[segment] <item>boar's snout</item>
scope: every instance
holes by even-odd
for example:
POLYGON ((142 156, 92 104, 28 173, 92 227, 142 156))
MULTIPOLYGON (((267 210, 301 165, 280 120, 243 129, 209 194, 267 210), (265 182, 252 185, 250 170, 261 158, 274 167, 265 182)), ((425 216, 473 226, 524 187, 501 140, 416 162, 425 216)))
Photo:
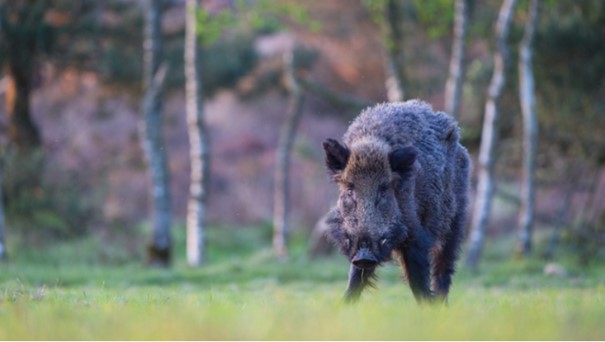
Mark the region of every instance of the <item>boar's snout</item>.
POLYGON ((356 254, 352 260, 353 265, 359 268, 363 269, 367 269, 374 268, 378 263, 378 261, 374 254, 367 248, 361 248, 356 254))

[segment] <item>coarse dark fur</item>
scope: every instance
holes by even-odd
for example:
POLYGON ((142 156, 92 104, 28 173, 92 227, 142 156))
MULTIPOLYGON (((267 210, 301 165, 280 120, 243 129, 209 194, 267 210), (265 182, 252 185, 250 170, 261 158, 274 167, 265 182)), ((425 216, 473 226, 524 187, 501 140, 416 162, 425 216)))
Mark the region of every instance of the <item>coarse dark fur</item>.
POLYGON ((463 234, 468 198, 470 160, 467 151, 459 142, 459 128, 454 120, 442 112, 434 112, 428 104, 416 99, 401 103, 384 103, 364 110, 352 123, 343 138, 344 144, 332 139, 326 140, 323 145, 326 155, 326 165, 333 180, 338 184, 340 192, 337 206, 332 209, 327 220, 332 239, 351 262, 346 300, 350 301, 358 299, 364 287, 371 285, 377 267, 394 256, 400 260, 415 298, 419 301, 436 298, 446 300, 463 234), (433 279, 433 285, 431 290, 431 274, 433 279))

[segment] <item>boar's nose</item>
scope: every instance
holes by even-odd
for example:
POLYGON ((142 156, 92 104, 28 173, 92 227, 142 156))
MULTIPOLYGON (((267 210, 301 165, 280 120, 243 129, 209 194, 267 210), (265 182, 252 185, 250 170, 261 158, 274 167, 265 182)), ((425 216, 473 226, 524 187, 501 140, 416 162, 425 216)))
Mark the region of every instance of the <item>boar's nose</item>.
POLYGON ((356 254, 352 261, 353 265, 359 268, 366 269, 372 268, 377 265, 378 261, 372 252, 367 248, 361 248, 356 254))

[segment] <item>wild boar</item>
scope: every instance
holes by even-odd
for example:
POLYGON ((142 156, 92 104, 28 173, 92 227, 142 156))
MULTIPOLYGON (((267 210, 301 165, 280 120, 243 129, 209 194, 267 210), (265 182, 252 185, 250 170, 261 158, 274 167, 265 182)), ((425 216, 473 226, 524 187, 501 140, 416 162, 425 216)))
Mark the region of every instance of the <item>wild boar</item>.
POLYGON ((343 137, 344 145, 333 139, 327 139, 323 144, 326 165, 331 178, 339 187, 338 205, 332 209, 326 222, 330 225, 329 234, 342 253, 346 255, 351 263, 345 301, 356 301, 365 287, 373 285, 376 268, 393 257, 400 262, 415 298, 419 302, 436 299, 446 300, 455 270, 455 263, 463 237, 468 199, 469 176, 471 165, 467 150, 459 143, 459 127, 452 118, 441 112, 434 112, 428 104, 417 99, 401 103, 385 103, 366 109, 352 123, 343 137), (431 289, 431 274, 434 283, 431 289))

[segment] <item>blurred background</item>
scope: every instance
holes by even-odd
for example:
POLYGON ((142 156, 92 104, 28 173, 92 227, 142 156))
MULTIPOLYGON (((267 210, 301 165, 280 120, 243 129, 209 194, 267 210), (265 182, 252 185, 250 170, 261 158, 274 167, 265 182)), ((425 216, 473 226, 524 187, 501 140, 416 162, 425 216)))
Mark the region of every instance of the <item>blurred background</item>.
MULTIPOLYGON (((488 89, 494 70, 494 53, 498 51, 496 25, 502 1, 406 0, 252 1, 206 0, 195 3, 199 80, 203 96, 197 99, 209 144, 210 175, 205 189, 205 224, 215 230, 262 230, 264 247, 270 247, 275 224, 276 170, 281 143, 289 152, 287 173, 286 240, 294 236, 306 243, 320 219, 336 200, 336 186, 329 183, 323 164, 322 142, 328 137, 340 139, 352 119, 366 106, 396 98, 426 100, 437 110, 446 110, 446 87, 455 40, 456 4, 464 2, 466 26, 458 111, 463 145, 469 149, 477 171, 488 89), (398 76, 400 91, 391 89, 393 76, 398 76)), ((0 218, 0 256, 5 252, 9 260, 28 250, 41 250, 59 242, 89 240, 96 261, 116 264, 145 259, 146 248, 157 232, 157 186, 150 170, 146 134, 151 133, 145 103, 161 97, 162 106, 155 106, 161 139, 157 147, 165 159, 171 245, 184 244, 190 188, 190 153, 185 66, 187 1, 181 0, 149 1, 64 1, 0 0, 0 140, 3 214, 0 218), (150 34, 153 20, 159 22, 157 35, 150 34)), ((552 259, 562 250, 571 250, 581 264, 605 258, 605 133, 605 1, 540 1, 531 48, 538 130, 535 158, 535 198, 532 238, 537 240, 531 253, 552 259)), ((484 238, 494 241, 518 233, 524 153, 522 108, 519 93, 519 48, 530 13, 529 1, 518 1, 510 18, 507 63, 503 72, 507 80, 498 99, 499 115, 494 156, 494 194, 484 238)), ((473 173, 473 194, 478 181, 473 173)), ((212 245, 212 235, 203 243, 212 245)))

